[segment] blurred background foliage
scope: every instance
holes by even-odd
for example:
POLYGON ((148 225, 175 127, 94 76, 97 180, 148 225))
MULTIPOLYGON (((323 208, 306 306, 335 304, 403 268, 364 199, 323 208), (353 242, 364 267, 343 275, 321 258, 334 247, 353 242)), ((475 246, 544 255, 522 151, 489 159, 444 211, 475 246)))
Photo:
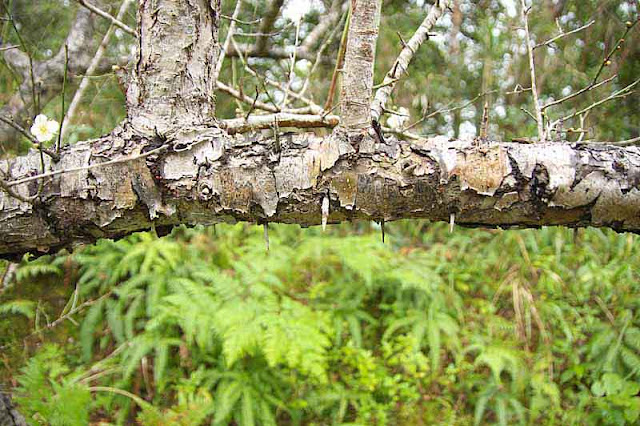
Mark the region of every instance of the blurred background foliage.
MULTIPOLYGON (((178 228, 162 239, 153 232, 137 234, 117 242, 105 241, 69 253, 22 260, 13 280, 0 288, 0 383, 11 392, 30 423, 62 425, 107 424, 358 424, 362 425, 479 424, 637 424, 640 414, 640 245, 637 236, 595 229, 577 231, 555 228, 520 231, 457 229, 451 235, 445 225, 415 221, 386 224, 387 242, 381 243, 378 223, 333 225, 326 231, 271 224, 269 253, 265 249, 263 229, 252 224, 220 225, 214 228, 178 228)), ((426 135, 476 136, 485 100, 477 95, 490 92, 491 139, 533 136, 536 126, 520 108, 531 106, 529 94, 508 95, 517 85, 530 86, 517 1, 459 1, 415 58, 409 76, 398 83, 391 106, 409 108, 412 121, 439 109, 470 105, 424 121, 413 130, 426 135)), ((587 85, 625 28, 625 21, 637 19, 638 5, 633 1, 547 1, 535 1, 530 23, 537 42, 557 35, 557 22, 567 32, 595 19, 594 26, 537 53, 542 100, 551 100, 587 85)), ((59 49, 78 5, 71 0, 5 1, 36 60, 45 59, 59 49)), ((71 128, 68 143, 105 134, 125 116, 123 87, 113 71, 94 76, 71 128)), ((379 82, 402 46, 398 34, 408 40, 430 5, 423 1, 389 0, 384 2, 376 72, 379 82)), ((634 95, 603 105, 587 117, 588 140, 620 140, 640 136, 638 96, 634 95)), ((564 114, 586 106, 637 79, 640 73, 637 27, 605 71, 606 77, 618 72, 618 80, 560 107, 564 114)), ((282 94, 264 86, 235 59, 227 60, 220 79, 253 94, 258 85, 262 101, 282 94)), ((321 62, 311 76, 307 94, 323 106, 334 65, 321 62)), ((262 75, 285 82, 290 63, 250 57, 249 64, 262 75)), ((295 45, 295 28, 286 17, 277 19, 273 45, 295 45)), ((301 40, 322 19, 328 6, 316 1, 300 27, 301 40)), ((132 37, 117 31, 107 55, 114 60, 131 51, 132 37)), ((0 68, 0 103, 7 100, 19 83, 5 65, 0 68)), ((224 94, 218 94, 218 116, 228 118, 248 111, 224 94)), ((249 22, 264 13, 265 1, 247 1, 240 18, 249 22)), ((312 65, 299 60, 291 88, 300 90, 312 65)), ((4 156, 26 151, 26 141, 3 141, 4 156)), ((60 95, 43 107, 47 116, 60 116, 60 95)), ((15 30, 2 21, 2 40, 15 44, 15 30)), ((340 27, 326 49, 330 57, 338 51, 340 27)), ((69 102, 81 76, 74 75, 64 95, 69 102)), ((231 15, 236 2, 223 0, 223 13, 231 15)), ((134 27, 136 11, 130 10, 123 21, 134 27)), ((101 3, 113 14, 119 1, 101 3)), ((98 40, 108 27, 98 19, 98 40)), ((239 25, 247 33, 258 30, 255 25, 239 25)), ((252 44, 251 36, 237 39, 252 44)), ((223 21, 222 39, 229 21, 223 21)))
POLYGON ((86 420, 150 425, 173 424, 504 424, 636 424, 640 411, 640 290, 638 237, 594 229, 577 232, 560 228, 520 231, 456 230, 451 235, 445 225, 416 221, 387 224, 387 243, 381 243, 378 225, 363 223, 334 226, 327 232, 281 225, 270 226, 270 251, 266 251, 262 228, 250 224, 220 225, 215 228, 176 228, 170 236, 159 238, 152 233, 139 233, 118 242, 104 241, 70 254, 22 262, 14 284, 0 298, 0 335, 1 359, 0 380, 12 385, 20 407, 38 425, 40 417, 54 424, 86 424, 86 420))

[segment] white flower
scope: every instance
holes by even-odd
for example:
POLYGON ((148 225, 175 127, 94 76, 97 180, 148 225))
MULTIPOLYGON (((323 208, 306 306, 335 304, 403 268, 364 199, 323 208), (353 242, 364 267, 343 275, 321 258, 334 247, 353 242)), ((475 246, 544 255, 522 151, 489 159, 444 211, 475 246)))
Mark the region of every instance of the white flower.
POLYGON ((283 11, 283 16, 293 22, 297 23, 311 10, 312 6, 312 0, 290 0, 286 5, 283 11))
POLYGON ((49 120, 46 115, 40 114, 35 118, 34 123, 30 130, 31 132, 39 142, 46 142, 52 139, 54 135, 58 132, 59 127, 59 123, 54 120, 49 120))
POLYGON ((387 125, 395 130, 402 130, 409 120, 410 116, 408 109, 401 106, 395 113, 391 113, 387 120, 387 125))

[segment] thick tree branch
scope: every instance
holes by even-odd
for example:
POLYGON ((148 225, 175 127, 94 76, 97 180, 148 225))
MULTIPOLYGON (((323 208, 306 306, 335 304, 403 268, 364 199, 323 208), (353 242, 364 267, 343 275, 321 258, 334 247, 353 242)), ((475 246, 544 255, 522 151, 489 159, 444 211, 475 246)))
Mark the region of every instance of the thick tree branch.
POLYGON ((437 138, 407 142, 369 136, 371 91, 380 3, 375 0, 354 0, 353 8, 354 21, 349 33, 342 119, 350 123, 328 135, 280 133, 279 128, 301 125, 304 120, 323 126, 337 125, 338 117, 324 115, 300 116, 281 113, 218 121, 213 118, 215 81, 211 80, 220 49, 217 38, 220 3, 203 0, 166 0, 159 9, 154 0, 141 0, 139 15, 139 55, 128 94, 128 119, 108 136, 64 148, 57 163, 36 152, 0 163, 4 186, 15 195, 0 191, 0 257, 15 258, 26 252, 50 252, 103 238, 116 238, 153 227, 162 231, 178 224, 210 224, 225 221, 279 222, 312 225, 359 219, 389 221, 404 218, 425 218, 483 227, 593 226, 640 233, 640 148, 596 144, 542 143, 538 144, 482 143, 437 138), (273 128, 266 138, 263 131, 230 135, 224 129, 239 132, 259 128, 273 128), (361 134, 356 150, 351 144, 354 130, 361 134))
MULTIPOLYGON (((403 142, 390 138, 383 144, 366 137, 357 154, 341 132, 324 138, 308 134, 287 134, 266 138, 244 135, 229 136, 215 127, 201 127, 170 134, 168 139, 142 138, 128 125, 98 140, 80 143, 63 151, 60 163, 47 163, 49 171, 75 170, 51 175, 45 181, 39 204, 28 204, 0 192, 0 253, 7 258, 29 251, 55 250, 105 238, 116 238, 138 230, 181 224, 208 224, 240 220, 297 223, 303 225, 320 225, 322 198, 330 196, 329 223, 358 219, 393 220, 404 218, 424 218, 447 221, 452 213, 459 225, 494 227, 533 227, 551 225, 610 227, 619 231, 640 232, 640 147, 621 148, 599 144, 535 144, 491 143, 483 146, 444 138, 403 142)), ((24 180, 13 188, 26 198, 37 191, 38 181, 28 177, 40 172, 39 157, 36 152, 0 165, 10 181, 24 180)))
POLYGON ((305 38, 301 46, 301 50, 311 52, 316 48, 325 34, 329 32, 339 23, 342 12, 343 5, 347 3, 342 0, 333 0, 330 8, 326 14, 322 16, 319 22, 309 33, 305 38))

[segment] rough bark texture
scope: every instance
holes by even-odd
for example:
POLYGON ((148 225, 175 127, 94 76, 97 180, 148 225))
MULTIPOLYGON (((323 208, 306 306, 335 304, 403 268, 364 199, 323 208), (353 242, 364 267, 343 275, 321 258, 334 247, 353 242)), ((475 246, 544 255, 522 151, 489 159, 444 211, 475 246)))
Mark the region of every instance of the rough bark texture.
MULTIPOLYGON (((384 145, 365 137, 357 154, 340 132, 326 138, 307 134, 284 134, 275 139, 244 135, 229 136, 215 127, 191 131, 188 146, 182 134, 175 142, 142 138, 128 125, 99 140, 80 143, 64 151, 61 162, 50 165, 53 170, 80 168, 165 146, 167 150, 136 160, 64 174, 48 178, 39 204, 32 205, 0 193, 0 252, 5 258, 36 250, 43 252, 103 238, 116 238, 138 230, 181 224, 207 224, 240 221, 297 223, 304 226, 321 224, 321 199, 330 194, 330 223, 356 219, 393 220, 404 218, 424 218, 447 221, 452 213, 460 225, 496 227, 556 225, 610 227, 619 231, 640 232, 640 149, 597 145, 492 143, 483 145, 440 137, 408 143, 389 139, 384 145)), ((39 173, 39 156, 35 153, 0 165, 15 180, 39 173)), ((13 187, 24 196, 35 194, 39 185, 33 180, 13 187)))
POLYGON ((351 0, 352 9, 345 58, 345 62, 341 96, 341 110, 342 124, 349 133, 359 132, 371 127, 371 112, 370 107, 372 94, 374 65, 381 7, 381 0, 351 0))
POLYGON ((17 411, 13 405, 11 400, 8 394, 5 394, 0 391, 0 426, 26 426, 27 424, 23 416, 17 411))
POLYGON ((138 20, 139 46, 134 75, 127 91, 128 118, 136 131, 142 134, 163 134, 173 129, 184 128, 213 123, 215 108, 215 82, 212 77, 220 50, 218 39, 220 0, 141 0, 139 7, 138 20))

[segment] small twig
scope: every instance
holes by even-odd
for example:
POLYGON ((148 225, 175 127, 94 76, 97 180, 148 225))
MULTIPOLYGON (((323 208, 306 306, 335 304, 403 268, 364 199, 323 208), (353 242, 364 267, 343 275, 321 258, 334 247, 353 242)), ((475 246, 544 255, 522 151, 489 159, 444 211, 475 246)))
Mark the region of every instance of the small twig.
POLYGON ((247 121, 248 120, 250 115, 253 111, 255 109, 256 103, 258 99, 259 93, 257 86, 256 85, 255 92, 255 96, 252 103, 250 108, 246 114, 245 117, 245 121, 247 121))
POLYGON ((613 56, 618 50, 625 41, 628 34, 640 20, 639 18, 632 22, 630 20, 626 25, 626 29, 623 35, 617 42, 602 62, 598 70, 595 75, 593 81, 594 85, 597 81, 604 68, 611 64, 610 60, 613 56))
MULTIPOLYGON (((375 90, 376 90, 383 87, 395 84, 396 82, 400 80, 399 78, 396 78, 392 79, 386 80, 379 84, 373 86, 372 89, 375 90)), ((384 111, 387 111, 386 108, 383 108, 384 111)))
POLYGON ((519 108, 528 115, 529 115, 537 124, 538 120, 530 111, 523 107, 519 108))
POLYGON ((484 92, 479 94, 475 97, 469 101, 461 105, 449 108, 448 106, 442 109, 439 109, 430 113, 422 115, 424 116, 408 126, 403 129, 405 131, 409 130, 415 127, 424 121, 437 115, 451 112, 463 109, 471 105, 480 98, 492 93, 497 92, 494 90, 492 91, 484 92))
POLYGON ((521 84, 516 84, 513 91, 507 92, 504 94, 510 95, 514 95, 523 93, 529 91, 531 91, 531 88, 525 88, 520 85, 521 84))
POLYGON ((220 16, 224 19, 230 20, 237 23, 244 25, 254 25, 261 22, 262 19, 257 19, 253 21, 247 21, 239 19, 235 17, 222 14, 220 16))
MULTIPOLYGON (((238 57, 239 57, 245 69, 247 70, 258 79, 262 86, 268 99, 275 108, 279 108, 266 87, 266 79, 261 76, 255 71, 250 67, 246 59, 240 53, 238 57)), ((236 50, 239 52, 239 48, 232 34, 231 42, 236 50)))
POLYGON ((550 102, 540 107, 543 111, 550 107, 557 105, 574 98, 588 91, 590 91, 601 86, 610 82, 615 79, 618 75, 613 75, 607 79, 600 82, 601 83, 594 84, 592 82, 587 86, 580 90, 555 101, 550 102))
POLYGON ((8 45, 10 46, 6 46, 0 47, 0 51, 5 51, 16 48, 20 47, 20 45, 8 45))
POLYGON ((640 82, 640 78, 632 83, 625 87, 615 92, 609 96, 601 100, 596 102, 585 108, 572 114, 566 116, 556 121, 566 121, 570 119, 583 114, 589 111, 594 108, 599 106, 611 100, 625 97, 634 92, 630 90, 640 82))
POLYGON ((39 99, 36 89, 34 70, 33 59, 33 55, 29 46, 25 42, 11 14, 9 9, 3 0, 2 4, 5 11, 8 16, 8 20, 11 24, 17 37, 20 44, 24 49, 28 59, 29 65, 29 74, 32 96, 32 100, 34 108, 34 112, 33 116, 37 116, 40 112, 39 99))
POLYGON ((34 198, 29 197, 25 197, 21 195, 16 192, 9 186, 7 181, 0 179, 0 189, 1 189, 6 192, 9 196, 23 202, 27 203, 32 204, 34 198))
POLYGON ((290 22, 282 27, 281 29, 271 32, 266 33, 258 32, 251 32, 247 33, 243 32, 238 32, 234 35, 241 37, 239 36, 250 37, 273 37, 282 33, 288 29, 288 28, 294 24, 294 23, 290 22))
POLYGON ((313 75, 320 63, 325 50, 326 50, 332 41, 340 27, 342 26, 342 20, 346 18, 347 14, 345 13, 341 19, 339 25, 336 25, 325 39, 316 53, 316 57, 314 62, 311 68, 306 77, 302 87, 298 94, 298 95, 303 96, 307 89, 308 88, 311 76, 313 75))
POLYGON ((237 0, 235 7, 224 43, 220 53, 211 79, 215 82, 218 78, 222 68, 226 53, 228 50, 233 36, 235 31, 236 24, 236 20, 240 12, 242 4, 242 0, 237 0))
POLYGON ((0 120, 6 124, 12 127, 20 133, 24 135, 27 139, 35 145, 37 149, 43 152, 49 156, 53 161, 58 162, 60 157, 57 153, 44 147, 41 142, 40 142, 29 132, 17 123, 9 118, 0 115, 0 120))
POLYGON ((483 112, 480 130, 479 137, 484 140, 487 139, 489 127, 489 104, 487 100, 486 99, 483 108, 483 112))
POLYGON ((619 146, 630 146, 639 145, 640 143, 640 137, 636 137, 631 139, 621 141, 611 142, 607 142, 607 144, 609 144, 619 146))
POLYGON ((56 170, 28 177, 13 181, 4 182, 6 186, 10 188, 18 185, 35 181, 42 179, 65 174, 94 169, 106 166, 133 161, 152 155, 159 153, 170 147, 170 144, 166 144, 159 147, 141 154, 116 159, 100 163, 96 163, 85 166, 66 169, 56 170))
POLYGON ((351 12, 351 5, 348 10, 345 24, 341 38, 336 64, 332 76, 327 98, 324 107, 324 111, 332 110, 333 101, 337 84, 338 75, 343 66, 346 50, 347 40, 350 24, 352 10, 351 12))
POLYGON ((297 51, 299 42, 300 24, 302 19, 301 18, 297 20, 296 25, 295 42, 291 60, 291 66, 289 72, 286 88, 282 102, 282 107, 286 107, 288 99, 288 94, 290 91, 291 85, 295 76, 295 72, 296 56, 297 51))
POLYGON ((68 73, 68 64, 69 60, 68 51, 68 45, 66 44, 64 45, 65 57, 65 64, 61 94, 61 114, 58 132, 56 147, 56 153, 59 154, 61 150, 62 135, 63 125, 65 118, 66 113, 65 108, 65 97, 66 85, 68 73))
POLYGON ((527 45, 531 83, 531 89, 534 106, 535 120, 537 124, 538 132, 538 138, 540 142, 544 142, 546 138, 544 127, 544 119, 540 105, 539 96, 537 88, 535 63, 532 42, 529 29, 528 16, 530 9, 526 5, 525 0, 521 0, 521 16, 523 21, 525 34, 525 41, 527 45))
MULTIPOLYGON (((580 120, 580 127, 583 128, 585 127, 585 123, 586 119, 590 113, 590 111, 585 112, 587 113, 582 114, 579 116, 580 120)), ((582 142, 584 139, 586 133, 581 133, 578 138, 577 141, 578 142, 582 142)))
POLYGON ((541 47, 545 46, 549 46, 556 41, 562 38, 566 37, 583 30, 593 25, 597 21, 593 20, 588 23, 578 28, 568 32, 564 32, 560 27, 560 34, 544 42, 537 44, 533 47, 534 50, 541 47))
POLYGON ((78 3, 93 13, 111 22, 111 24, 116 26, 120 28, 124 31, 136 37, 137 37, 136 31, 122 22, 121 17, 119 18, 114 17, 108 13, 91 4, 84 0, 74 0, 78 3))

